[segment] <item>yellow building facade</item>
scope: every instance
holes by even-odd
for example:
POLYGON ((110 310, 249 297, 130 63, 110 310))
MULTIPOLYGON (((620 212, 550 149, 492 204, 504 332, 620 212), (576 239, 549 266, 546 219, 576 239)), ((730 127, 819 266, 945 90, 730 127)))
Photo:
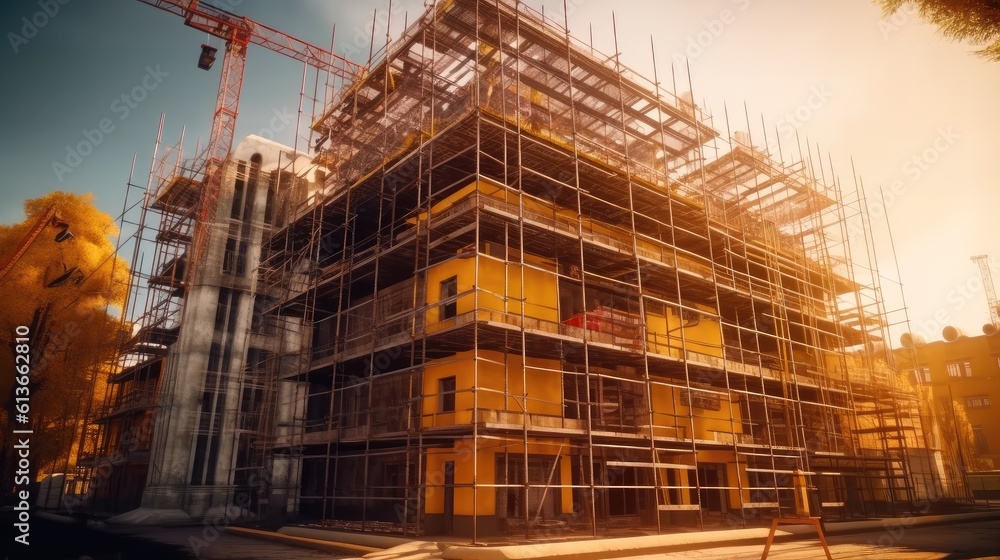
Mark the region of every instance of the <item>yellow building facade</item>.
POLYGON ((937 341, 896 350, 897 362, 903 367, 914 384, 927 390, 936 407, 936 414, 940 421, 944 439, 950 442, 954 452, 952 468, 956 469, 957 479, 961 479, 961 471, 996 469, 1000 464, 1000 359, 1000 336, 994 335, 961 336, 952 341, 937 341))
POLYGON ((691 102, 591 54, 543 19, 507 2, 459 0, 436 5, 315 123, 325 183, 303 199, 278 200, 284 217, 268 238, 266 292, 278 317, 305 326, 301 353, 273 359, 288 410, 302 405, 300 429, 289 429, 268 446, 276 456, 298 458, 297 478, 285 490, 289 507, 302 518, 358 530, 469 536, 587 534, 618 528, 662 532, 681 527, 746 526, 794 508, 791 472, 805 470, 828 511, 845 516, 887 514, 915 497, 904 441, 920 445, 921 427, 901 418, 900 392, 883 370, 893 359, 880 344, 886 336, 874 262, 855 266, 843 240, 846 219, 861 213, 801 162, 785 163, 741 137, 725 138, 691 102))

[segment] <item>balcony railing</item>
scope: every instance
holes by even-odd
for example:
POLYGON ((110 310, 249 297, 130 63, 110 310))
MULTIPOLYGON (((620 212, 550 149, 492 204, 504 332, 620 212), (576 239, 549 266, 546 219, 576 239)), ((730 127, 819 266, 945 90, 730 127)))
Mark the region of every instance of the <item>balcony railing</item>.
POLYGON ((155 390, 151 389, 137 389, 124 394, 118 399, 111 404, 102 408, 96 417, 99 418, 141 409, 151 408, 156 406, 157 398, 157 394, 155 390))
POLYGON ((482 424, 489 424, 497 426, 520 427, 527 425, 529 430, 550 430, 561 431, 565 430, 578 432, 582 432, 586 426, 586 420, 570 419, 557 416, 530 413, 526 414, 518 411, 509 411, 481 409, 478 412, 478 422, 482 424))

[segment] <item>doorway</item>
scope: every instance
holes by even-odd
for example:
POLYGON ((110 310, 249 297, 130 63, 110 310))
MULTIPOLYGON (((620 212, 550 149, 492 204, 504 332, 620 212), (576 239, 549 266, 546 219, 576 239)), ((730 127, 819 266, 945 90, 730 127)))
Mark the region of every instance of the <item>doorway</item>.
POLYGON ((699 502, 703 511, 725 514, 729 511, 726 493, 726 463, 700 463, 697 470, 699 485, 699 502))

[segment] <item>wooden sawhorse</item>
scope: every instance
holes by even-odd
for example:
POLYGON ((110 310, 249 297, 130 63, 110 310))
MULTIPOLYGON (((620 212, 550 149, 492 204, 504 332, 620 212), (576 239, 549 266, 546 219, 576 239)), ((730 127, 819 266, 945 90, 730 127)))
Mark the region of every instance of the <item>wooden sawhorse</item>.
POLYGON ((833 560, 821 526, 819 517, 779 517, 773 519, 761 560, 766 560, 770 548, 774 538, 776 529, 779 524, 789 524, 810 525, 814 526, 816 530, 828 560, 833 560))

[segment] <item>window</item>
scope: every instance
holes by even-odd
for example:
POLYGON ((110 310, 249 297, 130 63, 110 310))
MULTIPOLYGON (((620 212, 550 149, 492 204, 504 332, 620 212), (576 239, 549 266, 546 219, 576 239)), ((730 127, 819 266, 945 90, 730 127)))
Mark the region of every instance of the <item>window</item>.
POLYGON ((275 189, 274 185, 270 185, 268 189, 266 197, 264 217, 264 221, 266 225, 271 225, 273 218, 273 210, 275 193, 275 189))
POLYGON ((972 428, 975 445, 975 455, 984 455, 989 453, 988 439, 983 427, 974 427, 972 428))
MULTIPOLYGON (((457 276, 453 276, 442 281, 440 285, 440 300, 444 301, 457 295, 457 276)), ((453 317, 457 314, 457 300, 452 300, 445 303, 440 306, 440 320, 447 319, 453 317)))
POLYGON ((244 275, 246 271, 246 258, 248 250, 248 241, 244 239, 239 242, 239 251, 236 258, 236 275, 244 275))
POLYGON ((237 257, 236 253, 237 249, 237 240, 233 238, 228 238, 224 254, 222 272, 226 274, 233 274, 236 269, 236 265, 237 257))
POLYGON ((949 378, 950 377, 962 377, 964 372, 964 377, 971 377, 972 373, 971 362, 966 361, 964 362, 953 362, 946 365, 949 378))
POLYGON ((220 371, 220 364, 223 353, 221 344, 217 342, 212 342, 210 348, 209 361, 208 359, 207 371, 212 372, 216 372, 220 371))
POLYGON ((984 408, 990 406, 990 401, 988 395, 977 395, 979 396, 966 397, 965 402, 966 408, 984 408))
POLYGON ((448 412, 454 412, 456 405, 455 393, 456 389, 456 376, 451 376, 439 379, 439 411, 443 413, 448 412))
POLYGON ((241 218, 241 213, 243 206, 243 197, 245 186, 245 182, 242 178, 245 174, 245 164, 241 162, 238 166, 237 177, 234 186, 234 193, 231 208, 231 218, 237 220, 241 218))
POLYGON ((920 367, 913 370, 907 370, 912 374, 914 381, 918 384, 923 384, 930 383, 930 367, 920 367))
POLYGON ((246 271, 246 257, 248 249, 248 243, 246 239, 238 241, 234 238, 230 237, 227 241, 224 254, 222 272, 226 274, 244 275, 246 271))
MULTIPOLYGON (((561 481, 560 457, 531 455, 527 459, 527 465, 523 454, 519 456, 512 453, 496 453, 495 469, 497 481, 503 483, 497 487, 496 500, 496 512, 498 517, 519 519, 523 520, 526 511, 532 516, 547 519, 553 519, 562 513, 561 502, 557 492, 543 490, 546 484, 559 485, 561 481), (525 471, 527 467, 527 477, 525 471)), ((599 469, 599 464, 595 464, 595 470, 599 469)))
POLYGON ((608 506, 608 513, 612 516, 633 516, 638 514, 638 506, 643 494, 640 489, 636 488, 641 482, 637 467, 606 467, 606 482, 610 487, 606 489, 608 506))

